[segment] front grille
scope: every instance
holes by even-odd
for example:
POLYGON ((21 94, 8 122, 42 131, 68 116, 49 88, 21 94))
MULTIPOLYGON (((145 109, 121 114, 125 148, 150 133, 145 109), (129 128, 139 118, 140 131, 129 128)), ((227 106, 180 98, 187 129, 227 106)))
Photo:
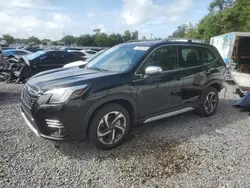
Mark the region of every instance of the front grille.
POLYGON ((31 109, 34 104, 38 98, 38 92, 29 86, 27 85, 25 85, 22 92, 22 97, 21 97, 24 103, 31 109))

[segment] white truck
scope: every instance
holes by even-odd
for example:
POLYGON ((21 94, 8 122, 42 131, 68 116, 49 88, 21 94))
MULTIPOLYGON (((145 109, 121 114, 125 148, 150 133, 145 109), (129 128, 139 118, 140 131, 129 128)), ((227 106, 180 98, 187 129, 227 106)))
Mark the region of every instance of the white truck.
POLYGON ((211 38, 210 43, 210 44, 215 46, 218 50, 227 66, 229 75, 238 87, 237 92, 243 93, 250 90, 250 32, 231 32, 233 33, 229 33, 217 36, 211 38))

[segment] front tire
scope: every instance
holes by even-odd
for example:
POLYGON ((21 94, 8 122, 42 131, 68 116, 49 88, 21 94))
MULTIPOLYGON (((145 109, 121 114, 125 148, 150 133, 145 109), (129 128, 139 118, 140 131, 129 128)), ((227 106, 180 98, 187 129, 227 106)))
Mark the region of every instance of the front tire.
POLYGON ((130 116, 127 110, 122 106, 116 103, 112 103, 105 105, 98 110, 94 115, 90 123, 90 125, 88 135, 91 143, 96 147, 102 149, 111 149, 117 146, 122 143, 122 142, 128 133, 130 128, 130 116))
POLYGON ((201 116, 206 117, 212 116, 215 112, 217 108, 219 101, 218 91, 213 87, 208 87, 202 96, 201 99, 202 103, 200 107, 199 108, 194 111, 201 116))

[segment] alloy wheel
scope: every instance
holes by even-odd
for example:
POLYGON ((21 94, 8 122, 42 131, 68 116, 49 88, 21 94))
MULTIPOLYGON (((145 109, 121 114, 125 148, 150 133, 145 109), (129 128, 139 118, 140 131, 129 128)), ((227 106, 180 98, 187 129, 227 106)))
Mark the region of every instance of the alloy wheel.
POLYGON ((100 121, 97 128, 97 134, 98 138, 103 144, 108 145, 114 144, 120 140, 124 134, 126 129, 126 119, 124 115, 121 112, 117 111, 114 111, 107 113, 100 121))
POLYGON ((213 92, 208 93, 206 98, 205 101, 205 105, 204 103, 205 107, 205 111, 209 114, 213 113, 217 106, 218 102, 218 97, 216 93, 217 92, 211 91, 213 92))

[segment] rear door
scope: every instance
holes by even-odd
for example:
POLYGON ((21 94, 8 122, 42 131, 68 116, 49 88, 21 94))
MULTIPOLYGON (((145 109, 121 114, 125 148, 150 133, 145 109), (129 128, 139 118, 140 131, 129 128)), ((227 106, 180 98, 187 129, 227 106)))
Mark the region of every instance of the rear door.
POLYGON ((178 48, 179 59, 179 63, 178 67, 181 71, 179 72, 183 85, 182 90, 181 88, 182 103, 186 105, 191 104, 196 101, 198 101, 201 95, 203 90, 203 86, 204 86, 208 79, 210 69, 208 63, 205 63, 205 59, 204 53, 209 49, 202 47, 190 45, 184 46, 186 45, 179 45, 178 48))

